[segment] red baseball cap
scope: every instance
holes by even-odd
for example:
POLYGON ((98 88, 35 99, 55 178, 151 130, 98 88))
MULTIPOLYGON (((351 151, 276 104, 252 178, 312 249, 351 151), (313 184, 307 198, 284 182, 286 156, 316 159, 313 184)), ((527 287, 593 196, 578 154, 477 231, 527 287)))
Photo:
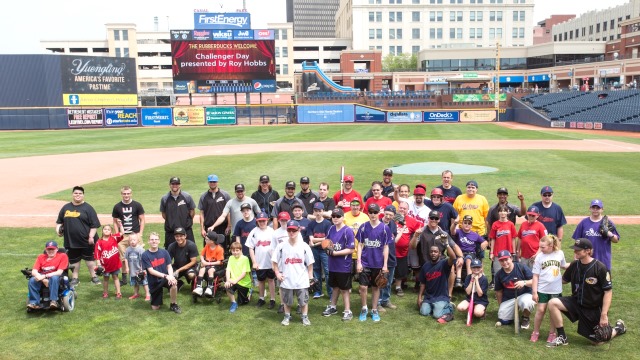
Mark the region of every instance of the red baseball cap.
POLYGON ((351 175, 345 175, 343 179, 343 181, 348 182, 346 181, 352 182, 354 181, 354 177, 351 175))

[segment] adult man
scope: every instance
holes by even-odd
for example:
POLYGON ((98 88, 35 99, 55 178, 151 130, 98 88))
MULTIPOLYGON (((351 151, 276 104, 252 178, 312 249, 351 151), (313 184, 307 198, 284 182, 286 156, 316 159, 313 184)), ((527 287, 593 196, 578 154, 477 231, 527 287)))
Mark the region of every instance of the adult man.
POLYGON ((536 254, 538 253, 540 239, 548 234, 545 227, 537 219, 539 215, 539 209, 531 205, 527 211, 527 221, 521 224, 518 233, 518 240, 516 244, 516 253, 522 264, 532 269, 536 254))
MULTIPOLYGON (((323 250, 321 245, 323 240, 325 240, 330 227, 332 226, 330 222, 323 217, 324 206, 321 202, 317 202, 314 204, 313 211, 314 219, 310 221, 307 227, 306 232, 309 239, 309 245, 313 253, 314 259, 314 264, 313 269, 314 277, 317 281, 315 286, 313 298, 316 299, 322 297, 322 289, 323 273, 325 280, 328 280, 329 269, 328 264, 328 254, 323 250)), ((332 290, 327 281, 326 286, 328 297, 331 298, 332 290)))
POLYGON ((268 175, 261 175, 259 179, 259 183, 258 188, 251 196, 257 203, 259 208, 260 209, 268 214, 272 214, 274 204, 280 197, 279 193, 275 189, 274 191, 270 183, 270 179, 268 175))
POLYGON ((151 296, 151 308, 158 311, 163 302, 163 288, 169 289, 171 305, 170 310, 180 315, 181 310, 177 303, 177 286, 178 282, 173 275, 173 271, 171 263, 171 258, 167 250, 158 248, 160 239, 158 233, 152 232, 149 239, 149 249, 143 253, 141 257, 142 267, 147 270, 148 277, 149 289, 151 296))
POLYGON ((407 200, 410 204, 409 215, 414 217, 417 220, 426 223, 428 217, 431 210, 425 203, 424 199, 426 192, 426 185, 418 184, 415 188, 413 192, 414 197, 413 201, 407 200))
MULTIPOLYGON (((225 231, 225 234, 230 234, 235 229, 236 225, 243 217, 241 206, 246 203, 255 215, 260 212, 260 208, 255 200, 245 196, 245 188, 243 184, 235 184, 235 191, 236 197, 228 201, 221 214, 212 226, 208 228, 209 232, 221 224, 228 218, 228 225, 225 231)), ((248 252, 244 255, 248 257, 248 252)))
POLYGON ((440 246, 446 246, 448 258, 442 258, 439 246, 434 245, 429 248, 429 260, 425 262, 421 269, 419 274, 420 288, 418 295, 417 302, 420 314, 424 316, 431 316, 436 319, 439 323, 444 324, 453 320, 453 307, 450 302, 450 295, 448 291, 448 280, 455 258, 455 254, 447 239, 443 238, 440 246))
POLYGON ((498 259, 502 268, 495 275, 495 284, 496 298, 499 305, 497 326, 512 324, 514 317, 515 301, 518 301, 518 306, 522 313, 522 319, 519 326, 523 329, 528 329, 530 325, 530 314, 534 307, 535 303, 532 298, 532 290, 531 290, 533 274, 529 268, 518 263, 513 263, 512 258, 512 254, 507 250, 501 250, 498 255, 498 259))
POLYGON ((452 184, 453 175, 450 170, 444 170, 441 175, 442 177, 442 185, 437 187, 443 191, 444 201, 453 204, 458 196, 462 195, 462 191, 457 187, 452 184))
POLYGON ((49 308, 55 311, 59 306, 58 301, 59 297, 58 290, 59 290, 60 278, 64 270, 68 268, 69 262, 67 254, 58 252, 58 244, 54 241, 50 241, 45 244, 45 254, 40 254, 36 259, 31 272, 32 276, 29 280, 29 291, 27 308, 35 310, 40 308, 40 289, 44 286, 49 288, 49 297, 50 301, 49 308))
POLYGON ((410 241, 415 237, 419 237, 423 230, 424 224, 408 214, 409 210, 409 204, 405 201, 401 201, 398 205, 398 213, 404 217, 402 220, 396 223, 398 228, 397 232, 400 236, 397 240, 395 244, 397 266, 395 276, 395 287, 396 293, 399 297, 403 297, 404 293, 402 287, 402 282, 407 279, 409 266, 415 269, 419 269, 419 263, 417 253, 415 249, 410 249, 410 241))
MULTIPOLYGON (((392 183, 393 173, 392 169, 387 168, 383 170, 383 178, 381 182, 379 182, 381 186, 381 195, 387 197, 393 201, 394 199, 394 194, 396 185, 392 183)), ((366 202, 370 197, 374 196, 372 189, 369 189, 367 193, 364 196, 363 200, 366 202)))
POLYGON ((547 229, 547 233, 556 235, 561 241, 564 234, 563 227, 567 222, 561 206, 560 206, 552 201, 554 193, 552 188, 549 186, 544 186, 541 190, 541 201, 531 204, 540 210, 540 215, 538 219, 545 227, 547 229))
POLYGON ((335 203, 337 207, 341 208, 345 214, 351 210, 350 205, 353 200, 358 200, 362 204, 363 202, 361 194, 354 189, 353 190, 353 185, 354 177, 351 175, 345 175, 343 178, 344 188, 336 192, 333 197, 335 203))
POLYGON ((434 210, 429 213, 427 226, 424 227, 422 233, 418 236, 413 237, 410 242, 410 247, 417 250, 420 268, 430 257, 430 250, 433 245, 440 247, 440 252, 442 255, 446 247, 442 239, 447 239, 449 246, 453 249, 456 256, 456 266, 462 266, 463 264, 462 252, 458 246, 453 240, 450 235, 438 226, 438 223, 440 219, 440 213, 434 210))
POLYGON ((520 207, 508 203, 508 189, 504 187, 497 188, 497 193, 498 203, 490 207, 486 220, 487 224, 486 228, 490 229, 494 222, 499 219, 498 211, 498 207, 501 203, 508 207, 509 211, 508 220, 515 224, 516 224, 517 218, 524 216, 526 212, 526 208, 524 200, 524 197, 519 191, 517 196, 520 202, 520 207))
POLYGON ((178 279, 183 276, 190 284, 197 275, 196 270, 197 263, 199 256, 198 250, 194 241, 187 241, 185 228, 177 228, 173 231, 175 240, 167 249, 173 262, 172 268, 174 269, 173 277, 178 281, 178 288, 182 288, 183 281, 178 279))
MULTIPOLYGON (((370 204, 374 204, 374 203, 378 205, 380 209, 384 209, 387 205, 391 205, 392 202, 390 198, 382 195, 382 183, 378 181, 373 181, 371 189, 373 195, 366 200, 365 205, 365 214, 370 204)), ((381 214, 380 218, 382 218, 383 214, 381 214)))
POLYGON ((409 203, 408 199, 410 192, 410 186, 407 184, 402 184, 397 187, 395 192, 394 193, 394 200, 392 204, 398 209, 398 205, 400 201, 405 201, 409 203))
POLYGON ((458 213, 453 207, 451 203, 442 201, 444 197, 442 189, 438 188, 434 188, 431 192, 430 196, 430 200, 426 200, 425 203, 428 208, 438 211, 441 215, 439 223, 440 228, 451 234, 450 232, 451 224, 456 222, 458 217, 458 213))
MULTIPOLYGON (((208 181, 209 189, 201 195, 198 204, 198 208, 200 211, 200 216, 199 218, 201 235, 204 239, 210 230, 208 230, 222 214, 227 202, 231 200, 230 194, 218 187, 219 179, 217 175, 212 174, 208 176, 208 181)), ((228 221, 226 219, 220 224, 212 229, 214 231, 219 234, 224 234, 229 226, 228 221)))
POLYGON ((358 240, 357 255, 357 263, 356 270, 359 277, 359 291, 361 299, 362 308, 359 317, 359 321, 366 321, 368 312, 367 305, 367 297, 368 287, 372 287, 372 306, 371 317, 374 322, 380 322, 380 317, 378 311, 378 303, 380 294, 380 290, 377 286, 375 280, 380 272, 386 275, 388 271, 388 265, 389 243, 394 241, 393 235, 388 226, 380 222, 379 215, 380 209, 377 204, 371 204, 368 210, 369 221, 361 225, 356 236, 358 240))
POLYGON ((118 243, 118 248, 122 265, 122 279, 121 284, 125 285, 129 283, 128 272, 129 274, 128 264, 124 255, 129 243, 130 234, 135 233, 138 237, 138 239, 142 239, 145 225, 145 212, 143 206, 138 202, 132 199, 132 189, 128 186, 122 186, 121 191, 122 201, 113 206, 112 214, 114 229, 118 229, 118 219, 122 224, 124 229, 123 240, 118 243))
POLYGON ((487 234, 486 222, 485 220, 488 214, 489 206, 485 197, 481 195, 477 194, 478 186, 477 182, 474 180, 469 180, 466 185, 466 193, 458 196, 453 205, 454 209, 458 212, 459 216, 463 217, 466 215, 470 215, 473 220, 472 230, 482 236, 487 234))
POLYGON ((73 270, 71 285, 76 286, 79 282, 78 278, 80 261, 84 259, 94 285, 100 285, 101 283, 94 271, 95 266, 94 253, 94 244, 97 239, 96 232, 100 224, 97 214, 93 207, 84 201, 84 188, 80 186, 75 186, 72 191, 72 201, 64 205, 59 212, 56 222, 56 232, 60 237, 64 236, 64 246, 67 250, 70 266, 73 270))
POLYGON ((589 239, 578 238, 572 247, 576 260, 571 263, 563 275, 563 283, 571 283, 572 296, 555 298, 549 301, 548 306, 552 328, 556 328, 557 336, 553 341, 547 343, 547 347, 555 347, 568 344, 568 340, 564 329, 562 315, 563 313, 572 322, 578 321, 578 333, 585 337, 593 343, 598 345, 626 332, 626 326, 622 320, 617 320, 609 336, 603 336, 597 335, 595 330, 598 325, 605 327, 609 326, 608 314, 612 301, 612 288, 611 275, 605 264, 592 257, 593 245, 589 239))
POLYGON ((169 245, 175 241, 174 229, 179 228, 185 229, 187 235, 187 239, 195 242, 192 228, 196 205, 192 198, 188 193, 181 190, 181 182, 179 177, 172 177, 169 182, 170 186, 170 191, 161 198, 160 205, 160 209, 164 222, 165 237, 164 248, 168 249, 169 245))
MULTIPOLYGON (((361 225, 368 221, 369 217, 364 213, 360 211, 361 204, 359 199, 353 199, 350 204, 350 212, 344 213, 344 221, 345 225, 350 227, 353 231, 355 237, 361 225)), ((355 240, 355 250, 352 254, 353 264, 353 269, 354 275, 356 270, 357 255, 358 241, 356 236, 355 240)))
MULTIPOLYGON (((293 205, 298 204, 302 206, 303 212, 303 216, 306 217, 307 215, 304 205, 303 201, 295 196, 295 191, 296 185, 294 181, 287 181, 285 185, 285 195, 278 199, 274 205, 271 215, 272 218, 276 218, 279 213, 283 211, 288 212, 293 219, 293 205)), ((278 228, 277 222, 273 222, 274 229, 278 228)))
POLYGON ((314 191, 310 190, 310 180, 308 176, 304 176, 300 178, 300 184, 301 190, 294 196, 301 200, 304 206, 305 212, 308 214, 313 214, 313 207, 314 203, 318 200, 319 194, 314 191))
POLYGON ((601 231, 601 224, 603 217, 603 204, 601 200, 596 199, 591 202, 590 211, 590 216, 580 221, 575 230, 572 237, 575 240, 579 238, 586 238, 590 240, 593 246, 593 250, 590 255, 595 259, 600 261, 606 265, 607 269, 611 270, 611 243, 618 243, 621 238, 613 222, 609 219, 608 221, 609 225, 606 232, 601 231))
POLYGON ((335 202, 332 198, 328 196, 329 184, 325 182, 321 182, 319 185, 319 189, 318 193, 319 195, 318 202, 321 202, 323 204, 324 208, 323 216, 328 219, 332 218, 331 217, 331 213, 336 206, 335 202))

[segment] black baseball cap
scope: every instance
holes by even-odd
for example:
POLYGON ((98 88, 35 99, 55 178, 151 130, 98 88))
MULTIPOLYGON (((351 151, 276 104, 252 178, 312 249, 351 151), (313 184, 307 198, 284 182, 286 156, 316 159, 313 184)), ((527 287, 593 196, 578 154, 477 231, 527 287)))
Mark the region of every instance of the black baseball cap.
POLYGON ((509 194, 507 188, 503 187, 501 187, 497 189, 497 194, 499 194, 503 193, 508 195, 509 194))
POLYGON ((295 189, 296 187, 296 185, 294 181, 287 181, 285 185, 285 188, 291 188, 295 189))
POLYGON ((393 174, 393 170, 388 168, 383 170, 383 175, 388 175, 392 176, 393 174))
POLYGON ((262 182, 269 182, 270 180, 269 176, 267 175, 262 175, 261 177, 260 175, 259 181, 262 182))
POLYGON ((180 184, 181 182, 179 177, 171 177, 169 183, 172 184, 180 184))
POLYGON ((186 232, 184 228, 182 227, 177 227, 176 229, 175 227, 174 234, 181 234, 186 235, 186 232))
POLYGON ((380 212, 380 208, 378 204, 372 203, 368 205, 368 212, 380 212))
POLYGON ((300 183, 310 183, 310 181, 309 177, 305 176, 304 176, 300 178, 300 183))
POLYGON ((473 217, 470 215, 464 215, 463 220, 464 221, 473 221, 473 217))
POLYGON ((330 215, 335 216, 343 217, 344 215, 344 214, 343 210, 339 208, 335 208, 330 215))
POLYGON ((248 209, 252 209, 252 206, 248 203, 243 203, 240 208, 241 210, 248 209))
POLYGON ((584 238, 580 238, 575 240, 574 245, 569 248, 576 250, 580 250, 593 249, 593 247, 592 242, 588 239, 584 238))
POLYGON ((245 191, 245 188, 243 184, 239 184, 235 185, 235 190, 236 192, 241 191, 245 191))

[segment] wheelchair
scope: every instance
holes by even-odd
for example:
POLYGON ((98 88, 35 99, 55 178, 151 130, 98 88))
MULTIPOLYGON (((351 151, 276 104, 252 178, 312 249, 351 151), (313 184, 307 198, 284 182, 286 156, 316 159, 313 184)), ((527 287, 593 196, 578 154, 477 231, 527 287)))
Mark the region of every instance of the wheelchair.
MULTIPOLYGON (((60 306, 57 309, 63 312, 70 312, 74 310, 75 306, 75 301, 77 297, 77 294, 74 287, 69 284, 68 271, 66 269, 60 277, 58 293, 60 306)), ((50 291, 48 287, 42 286, 40 290, 40 298, 39 309, 26 308, 28 313, 45 310, 50 310, 50 305, 51 301, 49 297, 50 295, 50 291)), ((23 275, 29 280, 32 278, 32 269, 25 268, 20 270, 23 275)), ((27 304, 29 303, 28 296, 27 297, 27 304)))
MULTIPOLYGON (((206 289, 208 285, 209 276, 206 271, 200 284, 198 284, 197 279, 192 280, 191 294, 192 296, 192 303, 197 303, 199 298, 214 300, 218 304, 221 302, 222 298, 226 291, 224 286, 226 281, 226 268, 228 259, 224 259, 222 265, 215 266, 213 278, 212 295, 198 295, 193 293, 193 290, 199 285, 204 289, 206 289)), ((225 239, 225 235, 219 234, 218 233, 216 243, 219 245, 224 247, 225 239)), ((202 267, 201 263, 198 263, 196 270, 196 277, 202 267)))

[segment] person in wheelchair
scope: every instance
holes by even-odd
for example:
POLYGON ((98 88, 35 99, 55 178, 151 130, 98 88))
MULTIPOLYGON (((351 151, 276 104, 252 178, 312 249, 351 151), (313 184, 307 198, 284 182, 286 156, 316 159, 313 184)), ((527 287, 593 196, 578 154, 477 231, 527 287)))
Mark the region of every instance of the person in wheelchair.
POLYGON ((194 295, 203 296, 203 289, 202 283, 206 272, 207 278, 207 287, 204 291, 204 295, 209 297, 214 295, 213 294, 214 275, 216 270, 215 266, 222 266, 224 259, 224 248, 218 244, 218 233, 211 231, 207 233, 205 240, 205 246, 202 250, 200 256, 200 266, 197 277, 196 286, 193 292, 194 295))
POLYGON ((33 266, 31 273, 32 277, 29 280, 29 300, 27 308, 32 310, 41 309, 41 297, 40 292, 43 286, 48 287, 50 300, 49 309, 54 310, 60 308, 59 299, 59 288, 61 279, 64 272, 69 267, 69 260, 67 254, 62 252, 58 252, 58 244, 54 241, 48 241, 45 246, 45 253, 38 256, 33 266))

